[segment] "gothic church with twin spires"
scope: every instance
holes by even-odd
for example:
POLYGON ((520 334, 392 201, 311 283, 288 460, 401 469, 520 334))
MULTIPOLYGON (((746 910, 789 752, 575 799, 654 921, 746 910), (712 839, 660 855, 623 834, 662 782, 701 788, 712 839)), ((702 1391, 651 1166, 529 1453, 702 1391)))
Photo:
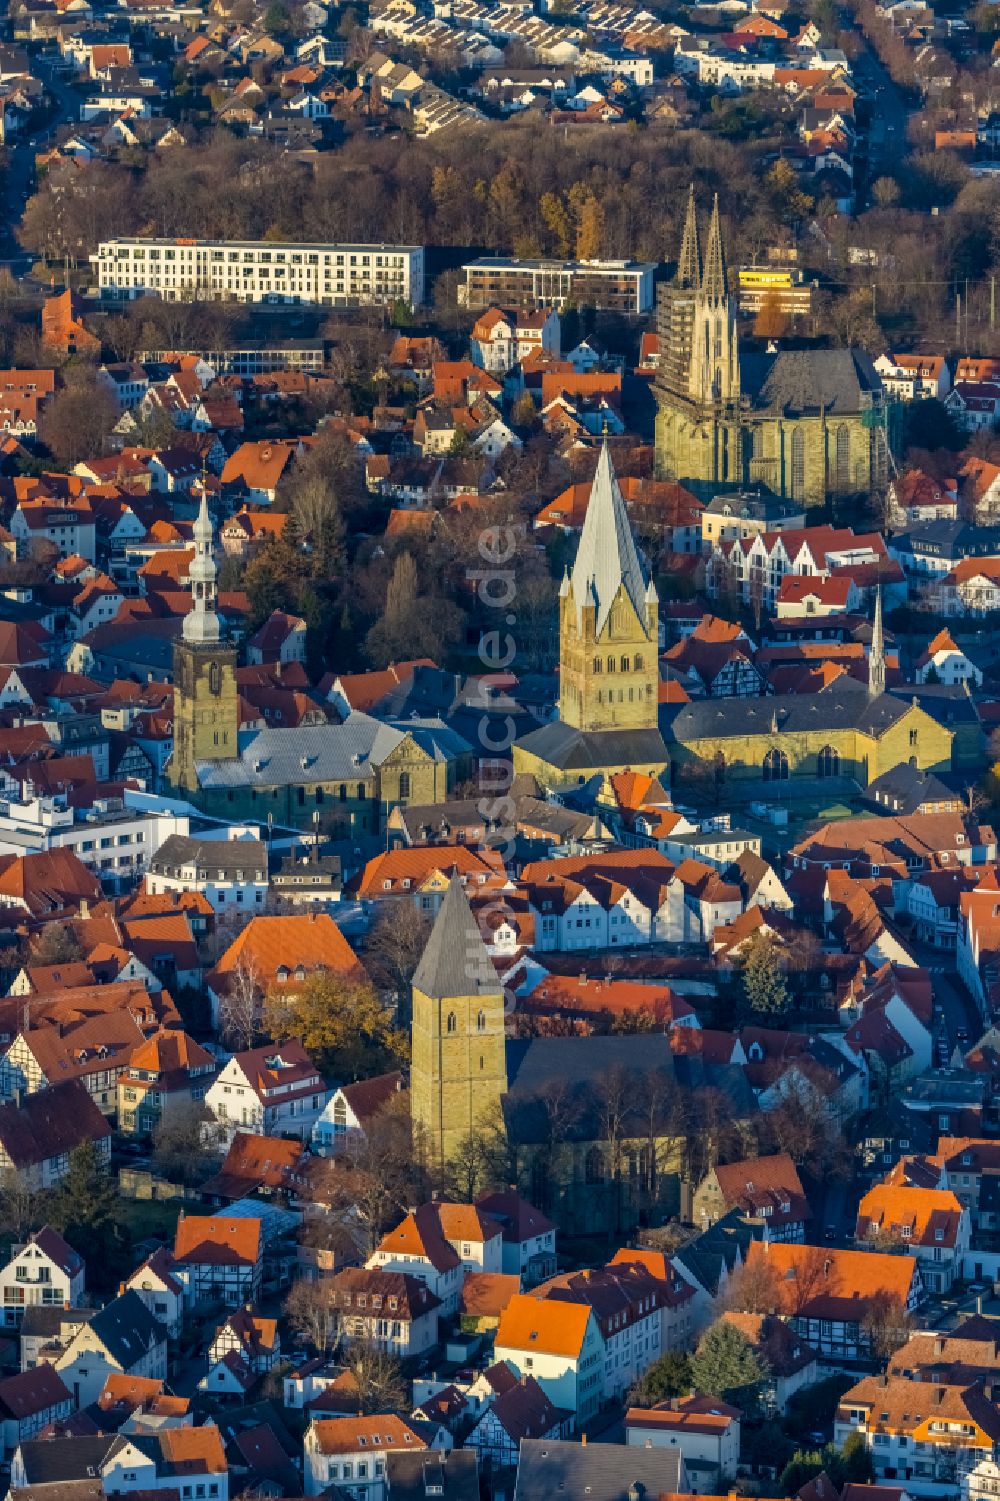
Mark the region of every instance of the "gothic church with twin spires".
POLYGON ((713 207, 703 258, 700 251, 696 205, 691 188, 675 278, 660 289, 657 317, 660 357, 657 385, 656 459, 659 473, 708 500, 722 491, 760 486, 778 496, 811 507, 839 496, 866 494, 885 486, 887 457, 884 396, 880 379, 868 354, 860 349, 752 351, 742 349, 733 299, 729 289, 717 198, 713 207))

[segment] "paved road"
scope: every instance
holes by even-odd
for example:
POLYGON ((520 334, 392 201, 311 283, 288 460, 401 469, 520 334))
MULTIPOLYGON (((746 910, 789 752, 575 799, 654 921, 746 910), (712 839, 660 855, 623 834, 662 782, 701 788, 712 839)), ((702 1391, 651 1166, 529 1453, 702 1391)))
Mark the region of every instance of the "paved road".
POLYGON ((868 186, 880 175, 890 174, 907 148, 906 131, 911 108, 904 94, 893 81, 872 47, 858 32, 863 48, 851 68, 859 90, 870 98, 870 122, 867 134, 868 152, 868 168, 865 182, 859 185, 859 208, 863 207, 862 197, 867 201, 868 186))
POLYGON ((7 167, 0 180, 0 264, 9 267, 17 277, 23 277, 30 268, 34 258, 22 250, 16 238, 16 229, 22 216, 25 202, 35 187, 35 156, 51 139, 59 126, 77 120, 79 115, 80 95, 53 67, 54 56, 36 54, 33 63, 55 106, 47 126, 32 136, 15 137, 7 143, 7 167))

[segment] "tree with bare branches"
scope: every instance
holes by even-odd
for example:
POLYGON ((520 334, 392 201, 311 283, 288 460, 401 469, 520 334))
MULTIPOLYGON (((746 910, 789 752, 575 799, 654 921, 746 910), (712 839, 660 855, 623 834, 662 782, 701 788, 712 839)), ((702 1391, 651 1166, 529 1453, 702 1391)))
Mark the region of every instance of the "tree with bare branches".
POLYGON ((400 1411, 408 1401, 408 1384, 404 1379, 400 1362, 372 1341, 364 1339, 353 1339, 342 1348, 342 1358, 346 1369, 353 1377, 357 1387, 360 1413, 364 1415, 400 1411))
POLYGON ((240 957, 230 973, 226 989, 220 999, 219 1011, 220 1035, 224 1042, 235 1051, 250 1050, 260 1038, 263 1028, 264 988, 259 970, 252 954, 240 957))
POLYGON ((284 1304, 285 1314, 293 1331, 304 1339, 320 1355, 326 1355, 336 1343, 340 1330, 340 1319, 336 1304, 332 1282, 328 1279, 309 1280, 301 1278, 292 1285, 284 1304))

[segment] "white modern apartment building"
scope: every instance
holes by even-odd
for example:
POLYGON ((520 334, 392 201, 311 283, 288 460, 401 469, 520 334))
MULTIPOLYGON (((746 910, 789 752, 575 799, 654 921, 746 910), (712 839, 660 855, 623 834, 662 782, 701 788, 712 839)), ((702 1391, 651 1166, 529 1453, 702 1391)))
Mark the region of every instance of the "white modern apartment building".
POLYGON ((332 306, 355 306, 405 301, 416 307, 425 302, 424 248, 417 246, 321 244, 155 238, 117 238, 101 242, 91 258, 102 297, 130 299, 152 294, 166 300, 202 299, 285 304, 310 303, 332 306))

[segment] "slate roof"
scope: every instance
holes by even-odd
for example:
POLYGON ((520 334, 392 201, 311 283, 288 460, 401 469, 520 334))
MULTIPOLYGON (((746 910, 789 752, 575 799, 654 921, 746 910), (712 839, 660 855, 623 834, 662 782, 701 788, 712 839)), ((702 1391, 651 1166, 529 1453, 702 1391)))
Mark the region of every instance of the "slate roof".
POLYGON ((26 1440, 20 1444, 20 1453, 26 1485, 49 1484, 76 1480, 90 1472, 96 1473, 113 1445, 117 1443, 117 1436, 112 1434, 26 1440))
POLYGON ((502 987, 457 874, 453 873, 430 936, 413 978, 413 987, 429 997, 440 999, 463 996, 496 995, 502 987))
POLYGON ((428 1495, 441 1495, 444 1501, 479 1501, 478 1454, 472 1449, 456 1449, 447 1453, 429 1452, 408 1453, 400 1451, 390 1452, 386 1455, 386 1472, 389 1488, 396 1501, 423 1501, 428 1495))
POLYGON ((627 1501, 630 1490, 638 1482, 646 1495, 660 1496, 681 1491, 681 1455, 678 1449, 656 1448, 630 1448, 619 1445, 544 1439, 525 1439, 521 1442, 514 1501, 549 1501, 559 1493, 576 1497, 588 1496, 589 1501, 627 1501))
POLYGON ((148 1309, 141 1297, 134 1290, 128 1290, 103 1307, 90 1321, 90 1328, 110 1355, 123 1369, 128 1370, 156 1344, 166 1340, 166 1330, 148 1309))
POLYGON ((267 856, 265 843, 254 839, 210 839, 173 834, 169 836, 158 848, 151 862, 151 870, 169 874, 171 867, 194 864, 212 877, 220 873, 224 878, 231 877, 238 871, 244 872, 247 879, 267 880, 267 856))
POLYGON ((556 719, 517 741, 519 747, 550 765, 566 770, 597 770, 608 766, 667 765, 669 758, 665 743, 659 729, 616 729, 592 732, 584 732, 556 719))
POLYGON ((859 349, 841 350, 787 350, 772 354, 745 353, 740 356, 740 393, 749 397, 755 409, 795 413, 818 412, 822 406, 830 417, 855 414, 868 406, 870 395, 882 392, 882 382, 869 356, 859 349))
POLYGON ((443 762, 472 751, 466 740, 436 719, 407 721, 397 727, 355 711, 341 724, 302 725, 287 729, 268 727, 261 731, 240 736, 239 755, 231 760, 198 763, 198 775, 201 788, 313 784, 337 780, 362 781, 371 776, 373 767, 380 766, 408 735, 434 762, 443 762))
POLYGON ((609 619, 612 606, 620 588, 624 587, 640 621, 645 625, 647 578, 638 554, 625 505, 605 441, 601 449, 572 575, 573 595, 578 611, 586 604, 595 603, 597 612, 596 629, 599 636, 609 619))
POLYGON ((671 723, 671 738, 681 742, 711 738, 743 737, 749 734, 769 735, 776 721, 779 734, 807 733, 813 731, 853 729, 877 739, 895 725, 912 707, 910 703, 887 693, 870 699, 866 685, 849 678, 841 678, 820 693, 805 695, 776 695, 756 702, 738 698, 694 701, 679 708, 671 723))

